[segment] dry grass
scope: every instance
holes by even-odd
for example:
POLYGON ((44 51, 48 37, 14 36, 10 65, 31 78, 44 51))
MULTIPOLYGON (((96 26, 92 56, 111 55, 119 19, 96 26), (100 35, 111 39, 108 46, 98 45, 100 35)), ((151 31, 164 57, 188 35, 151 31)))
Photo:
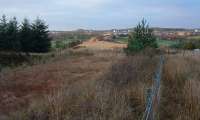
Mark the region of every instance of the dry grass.
POLYGON ((199 115, 200 107, 200 91, 199 87, 200 83, 199 77, 200 79, 200 65, 199 56, 186 56, 184 57, 180 55, 177 56, 175 55, 171 56, 167 58, 164 70, 163 79, 161 90, 161 94, 160 113, 160 119, 163 120, 199 120, 200 118, 200 113, 199 115))
POLYGON ((95 79, 106 71, 112 63, 120 58, 120 56, 106 56, 100 55, 98 56, 90 54, 89 55, 87 51, 83 53, 73 53, 73 55, 69 57, 61 57, 54 61, 43 64, 34 65, 34 66, 21 67, 11 70, 5 70, 0 73, 0 113, 6 113, 10 111, 21 109, 22 107, 26 106, 30 103, 32 99, 42 96, 49 93, 53 89, 59 88, 62 84, 68 85, 73 84, 80 81, 89 81, 95 79))
MULTIPOLYGON (((80 51, 76 51, 76 55, 69 59, 60 59, 54 62, 41 65, 37 65, 29 68, 17 69, 13 71, 2 73, 1 81, 8 81, 6 82, 1 82, 3 93, 0 95, 2 96, 7 92, 12 93, 12 95, 18 99, 25 100, 21 105, 17 103, 18 106, 11 105, 10 108, 4 104, 1 104, 1 111, 8 110, 9 120, 124 120, 140 119, 142 117, 145 107, 145 94, 147 88, 151 87, 152 81, 152 77, 154 73, 157 61, 157 58, 151 58, 146 56, 140 55, 129 57, 125 56, 121 53, 110 51, 102 51, 97 53, 97 51, 86 51, 89 52, 96 52, 93 54, 80 56, 80 51), (9 111, 15 107, 17 108, 11 112, 9 111)), ((12 97, 7 97, 7 99, 2 99, 1 102, 6 100, 12 97)), ((12 100, 11 103, 16 103, 17 100, 12 100)))

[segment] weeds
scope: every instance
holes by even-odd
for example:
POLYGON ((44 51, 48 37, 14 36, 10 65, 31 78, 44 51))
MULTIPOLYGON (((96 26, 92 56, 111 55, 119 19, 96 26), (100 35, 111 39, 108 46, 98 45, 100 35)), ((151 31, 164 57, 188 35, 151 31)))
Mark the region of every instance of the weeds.
POLYGON ((200 116, 198 112, 200 111, 200 90, 198 85, 200 84, 199 78, 200 68, 200 64, 198 60, 193 57, 172 56, 174 57, 169 57, 165 66, 162 85, 162 90, 160 108, 160 119, 162 120, 166 120, 170 119, 171 120, 199 120, 200 116))
POLYGON ((60 89, 57 89, 38 101, 34 100, 24 111, 19 111, 15 114, 10 115, 12 120, 134 120, 141 119, 145 108, 145 97, 146 89, 150 87, 152 82, 152 77, 154 73, 157 62, 157 58, 155 57, 151 58, 146 56, 140 55, 129 57, 123 57, 122 59, 118 59, 113 65, 100 76, 97 78, 89 78, 92 80, 80 80, 70 85, 69 82, 65 82, 64 86, 60 87, 60 89))

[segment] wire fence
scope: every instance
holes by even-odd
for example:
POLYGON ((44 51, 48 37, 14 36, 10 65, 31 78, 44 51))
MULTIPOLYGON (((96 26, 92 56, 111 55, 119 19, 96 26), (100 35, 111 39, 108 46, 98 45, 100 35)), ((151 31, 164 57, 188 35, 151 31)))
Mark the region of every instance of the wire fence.
POLYGON ((143 116, 142 120, 154 120, 156 112, 155 114, 155 111, 156 107, 159 103, 160 96, 159 95, 160 83, 162 72, 164 61, 164 57, 163 54, 160 58, 160 62, 157 70, 155 74, 154 80, 154 84, 152 88, 153 89, 148 89, 147 92, 147 100, 145 112, 143 116))

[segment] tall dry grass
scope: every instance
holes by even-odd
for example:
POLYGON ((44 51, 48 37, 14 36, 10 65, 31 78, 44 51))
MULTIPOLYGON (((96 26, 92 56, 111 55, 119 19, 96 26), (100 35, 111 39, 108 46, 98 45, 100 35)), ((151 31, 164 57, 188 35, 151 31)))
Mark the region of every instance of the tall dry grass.
POLYGON ((164 70, 161 91, 160 112, 160 120, 199 120, 200 118, 200 69, 200 65, 199 56, 177 56, 173 55, 175 56, 170 56, 167 58, 164 70))
POLYGON ((64 85, 58 89, 45 96, 41 99, 32 101, 30 105, 26 109, 10 114, 9 119, 14 120, 137 120, 142 118, 143 113, 145 109, 146 95, 146 89, 151 87, 152 83, 152 77, 154 73, 158 59, 155 57, 151 58, 147 56, 139 55, 127 57, 118 60, 106 71, 100 77, 89 80, 81 80, 73 84, 64 85))

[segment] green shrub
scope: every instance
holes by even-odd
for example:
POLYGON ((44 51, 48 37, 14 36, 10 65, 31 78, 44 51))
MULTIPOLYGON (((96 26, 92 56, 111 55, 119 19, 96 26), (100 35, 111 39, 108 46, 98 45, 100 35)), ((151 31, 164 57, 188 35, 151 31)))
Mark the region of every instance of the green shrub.
POLYGON ((58 48, 64 49, 66 45, 62 42, 64 41, 56 41, 55 43, 55 47, 58 48))
POLYGON ((194 43, 192 42, 185 42, 183 46, 184 49, 192 50, 196 48, 194 43))
POLYGON ((158 44, 157 46, 156 38, 153 34, 153 30, 149 28, 149 26, 145 20, 143 19, 134 30, 134 32, 132 32, 129 36, 128 47, 126 48, 126 52, 131 53, 135 52, 139 52, 139 51, 143 50, 148 47, 155 48, 157 48, 158 44))

